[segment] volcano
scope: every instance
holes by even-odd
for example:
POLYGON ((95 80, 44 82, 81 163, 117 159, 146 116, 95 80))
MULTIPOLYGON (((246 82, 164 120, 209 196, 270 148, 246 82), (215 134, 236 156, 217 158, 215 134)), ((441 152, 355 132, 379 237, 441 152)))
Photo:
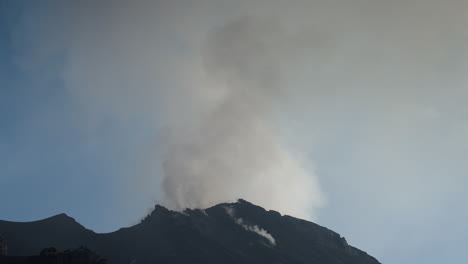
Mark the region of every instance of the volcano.
POLYGON ((296 218, 271 210, 266 210, 243 199, 233 203, 224 203, 205 209, 187 209, 181 212, 172 211, 157 205, 152 212, 137 225, 127 228, 123 228, 111 233, 100 234, 87 229, 70 217, 64 214, 57 215, 46 219, 32 222, 18 222, 0 221, 0 230, 8 244, 8 254, 19 256, 37 255, 43 248, 52 247, 62 250, 84 246, 96 252, 114 264, 167 263, 223 263, 227 264, 250 263, 280 263, 301 264, 306 263, 329 264, 379 264, 377 260, 363 251, 351 246, 337 233, 314 223, 296 218))

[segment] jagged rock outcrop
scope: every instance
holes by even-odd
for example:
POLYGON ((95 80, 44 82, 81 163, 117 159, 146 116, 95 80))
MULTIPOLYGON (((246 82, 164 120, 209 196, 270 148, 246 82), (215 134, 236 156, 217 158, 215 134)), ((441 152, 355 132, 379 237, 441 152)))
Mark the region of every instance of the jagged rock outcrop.
POLYGON ((159 205, 137 225, 106 234, 98 234, 86 229, 71 218, 64 214, 40 221, 28 223, 17 223, 0 221, 0 229, 11 242, 11 254, 20 255, 30 255, 45 247, 52 246, 62 250, 85 245, 114 264, 143 263, 256 263, 284 263, 299 264, 303 263, 332 264, 379 264, 377 260, 364 252, 349 245, 344 238, 335 232, 311 222, 283 215, 275 211, 269 211, 243 200, 233 203, 223 203, 204 210, 196 209, 188 209, 182 212, 171 211, 159 205))

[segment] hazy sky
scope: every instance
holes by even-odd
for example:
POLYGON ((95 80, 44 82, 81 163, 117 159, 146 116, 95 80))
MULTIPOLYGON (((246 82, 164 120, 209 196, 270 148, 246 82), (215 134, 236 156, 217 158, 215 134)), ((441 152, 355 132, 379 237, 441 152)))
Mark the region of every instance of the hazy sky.
POLYGON ((266 1, 259 0, 75 1, 0 1, 0 201, 0 220, 30 221, 65 212, 87 227, 99 232, 106 232, 137 223, 157 202, 172 208, 203 207, 241 197, 271 209, 312 220, 345 236, 349 243, 363 249, 384 263, 457 263, 467 259, 468 230, 467 195, 468 147, 468 39, 468 1, 399 0, 388 1, 354 0, 266 1))

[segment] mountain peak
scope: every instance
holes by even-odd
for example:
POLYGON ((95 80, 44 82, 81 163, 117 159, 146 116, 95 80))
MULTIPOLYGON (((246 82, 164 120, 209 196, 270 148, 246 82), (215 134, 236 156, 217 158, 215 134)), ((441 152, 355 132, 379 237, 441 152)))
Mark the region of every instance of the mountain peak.
POLYGON ((75 219, 71 217, 64 213, 60 213, 60 214, 55 215, 49 218, 50 219, 58 219, 67 220, 71 220, 75 221, 75 219))
POLYGON ((45 222, 49 222, 59 224, 72 224, 81 225, 73 218, 64 213, 61 213, 45 219, 41 221, 45 222))
POLYGON ((242 199, 238 199, 236 203, 235 204, 245 207, 247 207, 259 209, 266 210, 260 206, 254 204, 246 200, 242 199))
POLYGON ((165 219, 171 216, 173 212, 162 205, 156 204, 153 210, 145 217, 143 219, 141 222, 142 223, 153 222, 161 219, 165 219))
POLYGON ((171 211, 165 207, 161 205, 157 204, 154 209, 153 212, 161 212, 166 213, 171 211))

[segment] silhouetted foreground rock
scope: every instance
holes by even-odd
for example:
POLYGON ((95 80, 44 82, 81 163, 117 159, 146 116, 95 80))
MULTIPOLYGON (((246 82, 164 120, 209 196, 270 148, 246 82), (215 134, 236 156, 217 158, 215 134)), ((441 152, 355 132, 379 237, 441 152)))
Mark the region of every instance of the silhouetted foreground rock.
POLYGON ((0 263, 3 264, 107 264, 106 260, 102 258, 92 251, 86 248, 82 247, 75 250, 67 250, 63 252, 58 252, 55 248, 51 247, 42 250, 40 254, 36 256, 0 256, 0 263))
POLYGON ((6 242, 1 233, 0 236, 0 256, 6 256, 8 251, 6 242))
POLYGON ((183 212, 171 211, 159 205, 140 223, 132 227, 105 234, 98 234, 81 226, 73 219, 63 214, 36 222, 20 223, 0 221, 0 228, 8 242, 10 255, 32 255, 44 248, 53 246, 61 250, 78 247, 84 245, 115 264, 178 263, 237 263, 285 263, 298 264, 305 263, 328 264, 378 264, 377 260, 364 252, 349 245, 343 237, 332 231, 316 224, 289 216, 281 216, 278 212, 266 210, 243 200, 233 203, 224 203, 204 210, 196 209, 188 209, 183 212))

